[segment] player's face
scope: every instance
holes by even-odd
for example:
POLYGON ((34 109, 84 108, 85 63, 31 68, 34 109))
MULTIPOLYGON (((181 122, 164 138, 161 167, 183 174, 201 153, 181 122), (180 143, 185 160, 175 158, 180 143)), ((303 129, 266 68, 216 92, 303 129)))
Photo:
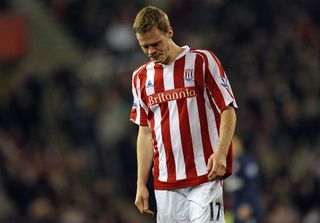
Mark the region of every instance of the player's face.
POLYGON ((146 33, 137 33, 136 36, 139 43, 143 51, 153 62, 166 64, 168 62, 169 58, 170 48, 170 44, 171 38, 173 34, 171 27, 170 30, 166 33, 161 32, 160 30, 154 27, 148 32, 146 33))

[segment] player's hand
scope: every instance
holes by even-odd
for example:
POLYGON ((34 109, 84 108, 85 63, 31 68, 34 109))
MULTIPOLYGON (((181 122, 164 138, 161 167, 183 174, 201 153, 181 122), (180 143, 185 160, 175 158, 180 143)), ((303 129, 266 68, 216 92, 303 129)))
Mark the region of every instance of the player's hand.
POLYGON ((223 177, 226 171, 226 155, 223 154, 218 151, 217 151, 211 155, 208 160, 207 168, 208 172, 208 179, 211 181, 215 181, 213 180, 219 179, 223 177))
POLYGON ((145 214, 147 215, 154 216, 154 212, 149 209, 149 204, 148 200, 149 198, 149 194, 148 190, 146 186, 138 186, 137 189, 135 203, 136 206, 139 210, 141 214, 145 214))

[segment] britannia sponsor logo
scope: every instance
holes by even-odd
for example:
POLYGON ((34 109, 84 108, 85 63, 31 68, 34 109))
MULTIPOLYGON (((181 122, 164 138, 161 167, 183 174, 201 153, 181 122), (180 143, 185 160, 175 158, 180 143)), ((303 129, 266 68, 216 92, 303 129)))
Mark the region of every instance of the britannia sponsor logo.
POLYGON ((169 101, 181 99, 186 98, 195 97, 197 94, 196 89, 193 85, 193 87, 180 88, 166 91, 159 93, 158 93, 151 95, 148 96, 148 105, 151 106, 158 104, 164 103, 169 101))

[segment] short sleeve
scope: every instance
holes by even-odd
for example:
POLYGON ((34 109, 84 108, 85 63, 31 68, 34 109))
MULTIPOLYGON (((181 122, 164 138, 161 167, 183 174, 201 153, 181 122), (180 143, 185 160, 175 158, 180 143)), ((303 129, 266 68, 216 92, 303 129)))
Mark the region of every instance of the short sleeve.
POLYGON ((147 120, 147 116, 146 112, 141 105, 141 100, 139 92, 140 87, 139 84, 139 80, 137 77, 137 75, 133 75, 132 82, 132 86, 133 102, 130 114, 130 121, 131 121, 138 125, 143 126, 147 126, 148 124, 147 120))
POLYGON ((221 112, 229 105, 230 105, 236 108, 238 107, 231 87, 230 83, 224 70, 220 62, 216 56, 210 51, 206 51, 206 59, 207 57, 206 63, 205 78, 206 86, 210 93, 214 102, 218 109, 220 113, 221 112))

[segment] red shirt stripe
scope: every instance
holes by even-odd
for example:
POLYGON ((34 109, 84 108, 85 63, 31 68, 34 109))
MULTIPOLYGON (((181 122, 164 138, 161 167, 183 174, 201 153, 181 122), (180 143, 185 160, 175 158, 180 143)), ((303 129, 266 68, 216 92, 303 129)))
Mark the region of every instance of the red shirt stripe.
MULTIPOLYGON (((173 153, 172 150, 172 146, 170 132, 170 127, 169 118, 165 118, 169 115, 168 112, 169 112, 167 103, 163 103, 160 105, 162 119, 161 122, 161 131, 165 150, 167 167, 168 171, 168 181, 175 181, 176 179, 176 173, 173 153)), ((164 87, 163 76, 163 68, 159 65, 154 66, 155 74, 154 83, 158 83, 154 87, 156 93, 164 92, 165 91, 164 87)))
MULTIPOLYGON (((178 100, 177 103, 179 115, 180 132, 183 152, 185 164, 186 164, 186 170, 187 178, 193 178, 197 176, 195 166, 193 150, 192 145, 192 140, 190 130, 189 120, 189 116, 186 104, 188 100, 178 100)), ((174 65, 174 87, 177 88, 181 88, 185 87, 184 84, 184 75, 185 57, 183 57, 176 61, 174 65)))

